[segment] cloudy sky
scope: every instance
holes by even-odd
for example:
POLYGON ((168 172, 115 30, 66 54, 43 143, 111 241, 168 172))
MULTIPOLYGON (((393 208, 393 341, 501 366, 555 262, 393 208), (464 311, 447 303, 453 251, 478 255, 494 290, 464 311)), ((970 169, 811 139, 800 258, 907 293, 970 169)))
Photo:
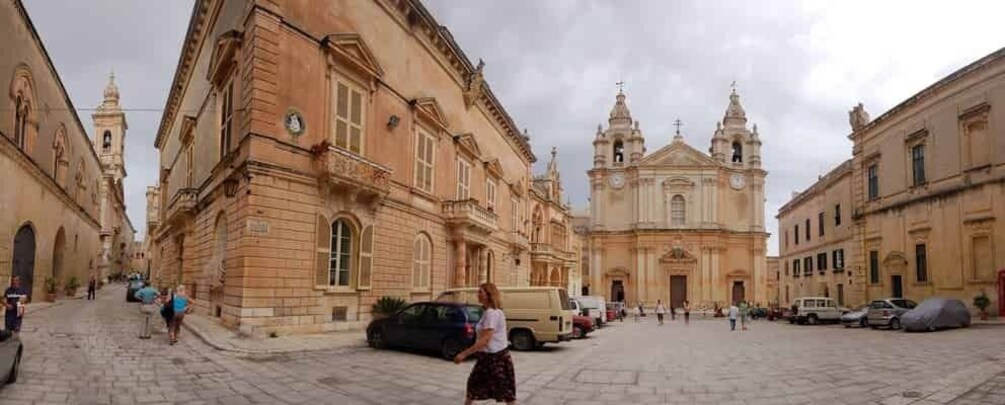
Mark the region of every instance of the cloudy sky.
MULTIPOLYGON (((428 0, 425 4, 473 60, 484 59, 487 82, 518 124, 529 129, 541 171, 552 146, 557 146, 564 185, 574 206, 584 207, 588 198, 586 171, 592 163, 592 138, 598 123, 605 123, 616 93, 615 82, 623 79, 633 117, 639 121, 651 152, 671 141, 674 119, 681 118, 685 139, 700 150, 707 150, 716 121, 721 119, 727 105, 730 82, 735 81, 750 122, 757 123, 763 143, 762 162, 769 172, 766 203, 769 231, 775 233, 774 215, 794 191, 803 189, 851 154, 847 110, 859 101, 874 118, 923 88, 972 61, 1005 46, 1000 26, 1005 2, 842 1, 838 2, 656 1, 478 1, 428 0)), ((141 236, 145 228, 145 187, 156 182, 156 157, 153 141, 191 10, 192 1, 133 2, 121 0, 28 0, 25 4, 77 108, 96 107, 109 70, 114 68, 130 126, 127 142, 127 197, 130 217, 141 236)), ((90 111, 80 110, 85 126, 90 126, 90 111)), ((777 252, 777 240, 772 237, 768 252, 777 252)))

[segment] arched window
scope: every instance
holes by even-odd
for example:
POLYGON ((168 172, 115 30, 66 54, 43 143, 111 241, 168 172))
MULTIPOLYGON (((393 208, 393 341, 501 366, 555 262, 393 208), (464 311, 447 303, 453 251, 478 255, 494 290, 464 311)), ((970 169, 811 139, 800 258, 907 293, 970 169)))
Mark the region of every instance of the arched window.
POLYGON ((349 286, 349 282, 351 273, 352 253, 352 243, 353 237, 352 230, 348 223, 345 219, 338 219, 331 224, 330 254, 329 263, 329 276, 328 285, 333 286, 349 286))
POLYGON ((680 195, 675 195, 671 200, 671 226, 681 226, 685 225, 685 202, 684 198, 680 195))
POLYGON ((103 151, 110 151, 111 148, 112 138, 110 131, 106 130, 103 135, 103 140, 102 147, 103 151))
POLYGON ((743 161, 742 146, 739 141, 734 141, 732 144, 732 162, 739 163, 743 161))
POLYGON ((15 143, 19 148, 23 148, 24 144, 26 121, 26 113, 25 103, 20 94, 17 94, 15 101, 15 110, 14 133, 14 139, 15 143))
POLYGON ((413 255, 413 289, 428 289, 430 285, 431 249, 431 243, 427 235, 423 234, 419 234, 414 242, 413 255))
POLYGON ((616 140, 613 145, 613 158, 615 163, 621 163, 624 161, 623 150, 623 142, 620 140, 616 140))

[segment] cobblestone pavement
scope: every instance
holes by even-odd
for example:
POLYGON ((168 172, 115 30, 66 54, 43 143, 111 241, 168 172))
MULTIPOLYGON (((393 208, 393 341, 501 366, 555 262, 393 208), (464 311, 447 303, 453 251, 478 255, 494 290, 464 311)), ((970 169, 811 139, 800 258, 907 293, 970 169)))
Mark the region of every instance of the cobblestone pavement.
MULTIPOLYGON (((547 346, 540 352, 514 353, 518 380, 518 398, 525 404, 664 403, 719 404, 1002 404, 1005 391, 1005 353, 1001 348, 1005 326, 976 326, 968 329, 912 335, 895 331, 847 329, 839 326, 796 326, 785 323, 754 322, 750 331, 730 332, 724 320, 697 320, 686 327, 679 319, 660 328, 651 318, 640 322, 616 323, 580 341, 547 346)), ((0 390, 0 403, 225 403, 441 404, 460 403, 471 361, 458 366, 430 355, 352 347, 336 350, 260 355, 243 355, 217 351, 184 331, 180 345, 168 346, 162 324, 152 340, 137 340, 139 312, 135 304, 125 304, 122 287, 105 288, 96 302, 78 301, 34 313, 26 320, 23 334, 26 350, 19 382, 0 390)))

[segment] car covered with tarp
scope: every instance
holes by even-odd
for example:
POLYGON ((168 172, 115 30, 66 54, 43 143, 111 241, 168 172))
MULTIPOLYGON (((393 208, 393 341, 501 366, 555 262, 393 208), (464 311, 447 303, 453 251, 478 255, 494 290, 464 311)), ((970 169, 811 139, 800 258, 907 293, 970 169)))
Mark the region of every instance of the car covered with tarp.
POLYGON ((971 313, 964 303, 956 299, 935 297, 927 299, 919 305, 902 315, 902 326, 907 331, 916 332, 955 328, 964 328, 970 326, 971 320, 971 313))

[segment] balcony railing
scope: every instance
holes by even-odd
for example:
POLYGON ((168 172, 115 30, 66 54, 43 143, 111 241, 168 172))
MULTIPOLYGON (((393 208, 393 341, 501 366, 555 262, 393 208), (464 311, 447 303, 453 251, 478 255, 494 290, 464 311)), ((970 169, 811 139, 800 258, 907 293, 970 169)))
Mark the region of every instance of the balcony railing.
POLYGON ((543 243, 531 243, 531 254, 551 254, 553 250, 551 246, 547 244, 543 243))
POLYGON ((178 190, 169 203, 165 218, 167 222, 172 222, 186 216, 195 214, 198 197, 198 190, 194 188, 183 188, 178 190))
POLYGON ((366 159, 356 154, 329 145, 316 154, 315 165, 319 178, 330 185, 340 187, 355 189, 371 195, 386 196, 390 191, 390 178, 392 173, 391 169, 366 159))
POLYGON ((523 251, 529 250, 530 246, 530 242, 526 236, 513 230, 510 234, 511 238, 511 244, 516 250, 523 251))
POLYGON ((442 203, 442 211, 448 223, 454 226, 459 226, 466 227, 485 232, 494 232, 497 228, 497 214, 484 208, 479 205, 477 200, 473 199, 468 199, 464 200, 450 200, 442 203))

